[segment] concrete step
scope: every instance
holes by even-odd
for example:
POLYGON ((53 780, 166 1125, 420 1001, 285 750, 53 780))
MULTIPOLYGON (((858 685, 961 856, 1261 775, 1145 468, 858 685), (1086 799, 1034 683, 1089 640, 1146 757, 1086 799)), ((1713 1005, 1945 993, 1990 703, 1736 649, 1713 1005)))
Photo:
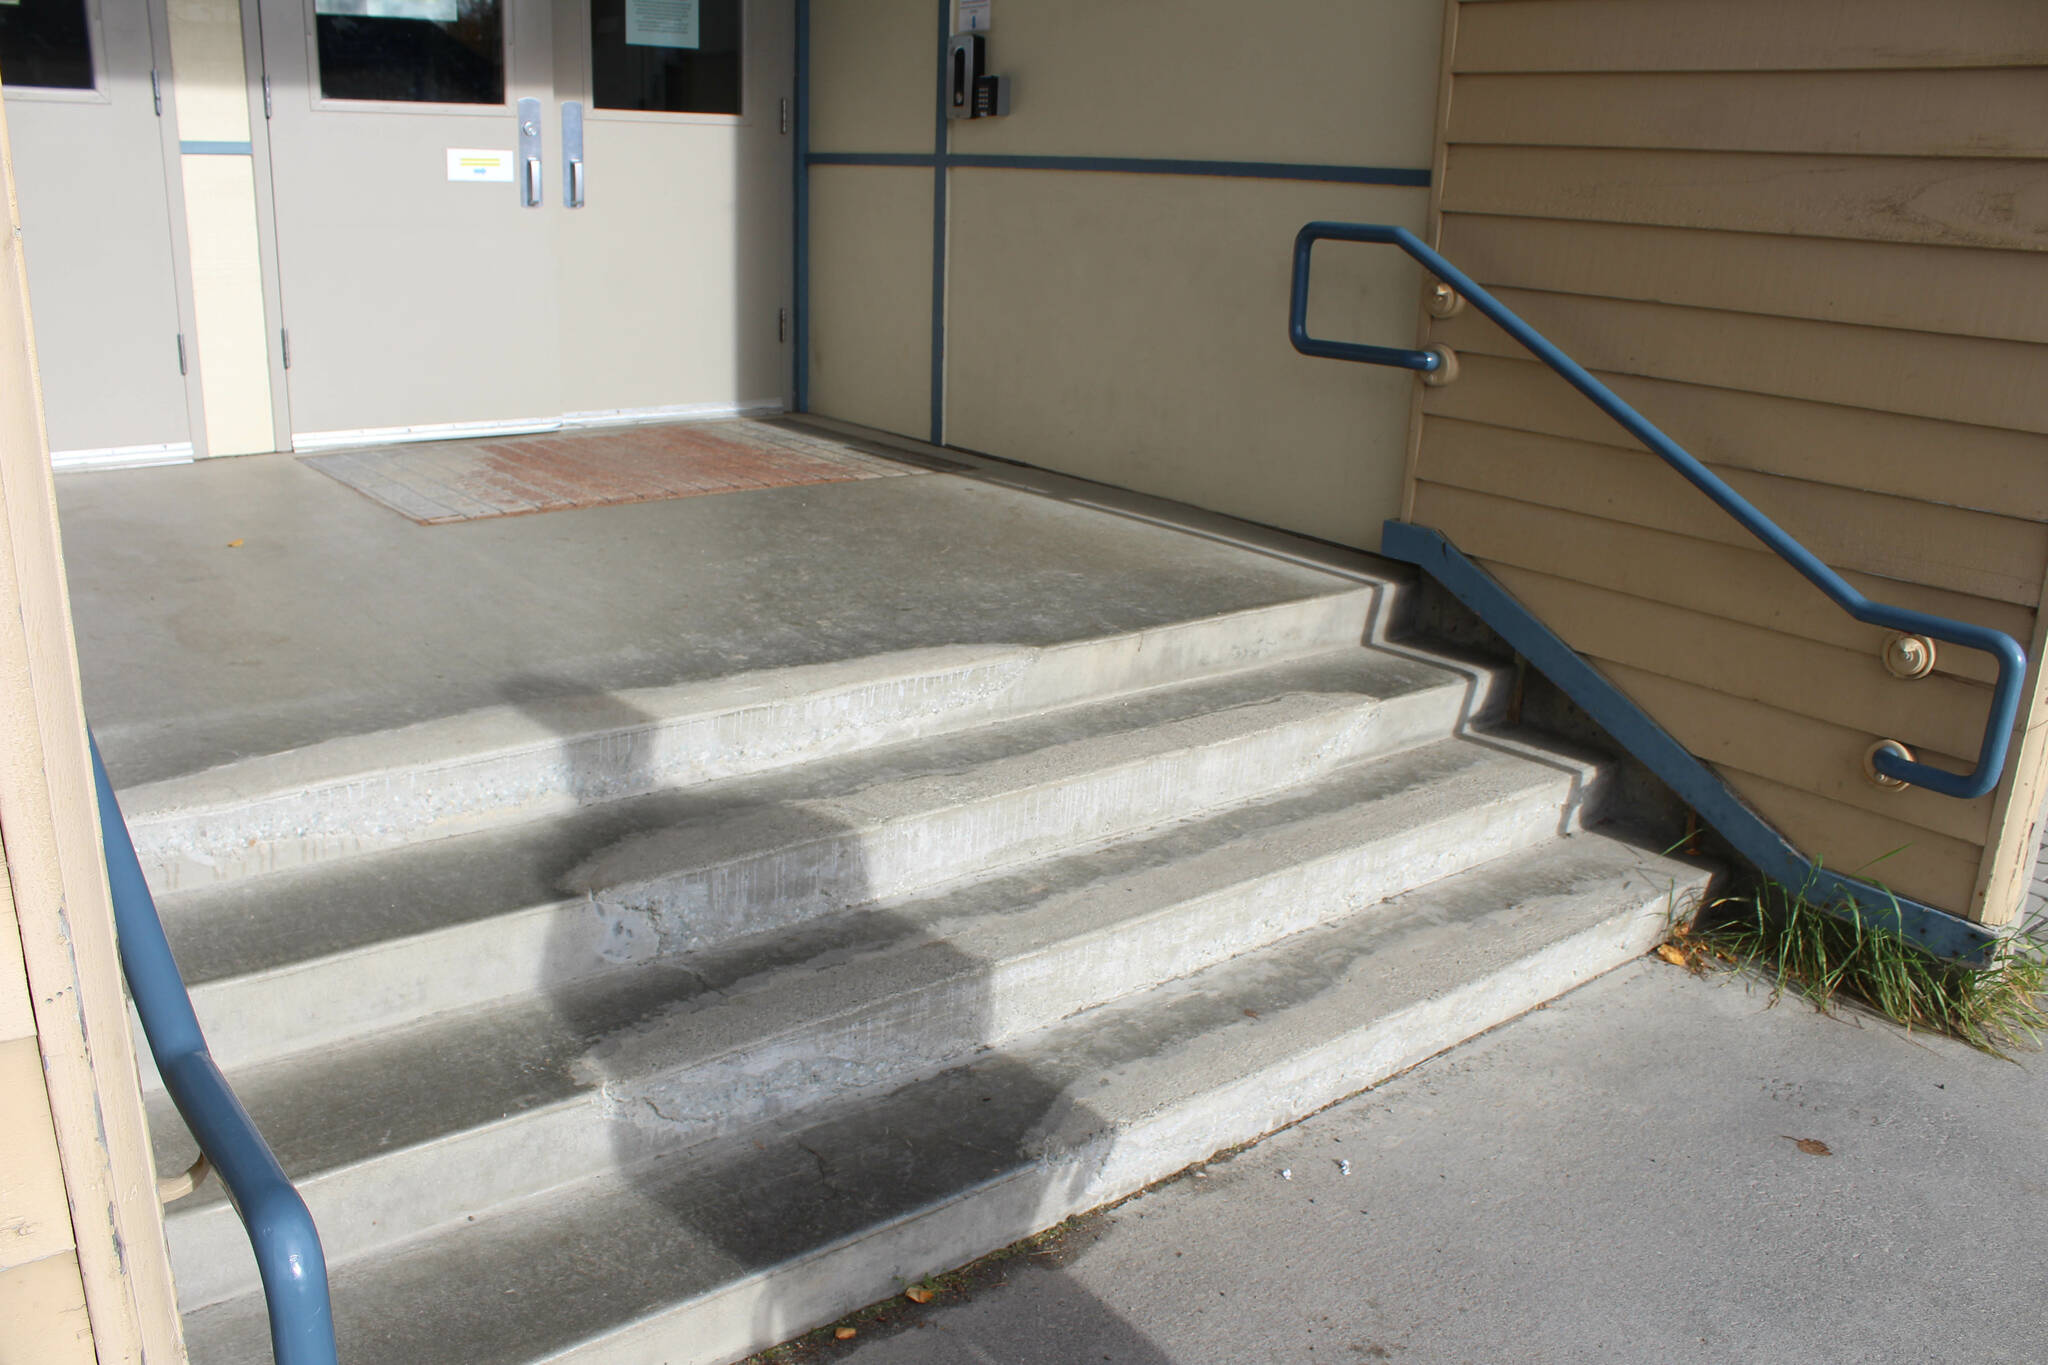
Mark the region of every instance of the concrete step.
MULTIPOLYGON (((311 1205, 336 1264, 537 1191, 930 1074, 1076 1013, 1192 973, 1475 865, 1548 843, 1573 825, 1596 785, 1593 764, 1507 738, 1446 740, 1347 768, 1281 796, 1134 839, 820 923, 816 935, 774 935, 681 963, 656 963, 495 1011, 461 1014, 329 1054, 260 1067, 235 1077, 242 1098, 311 1205)), ((181 1296, 190 1307, 238 1292, 254 1275, 237 1222, 217 1194, 174 1209, 168 1217, 181 1296)), ((162 1152, 167 1169, 185 1153, 162 1152)))
POLYGON ((974 645, 923 649, 685 684, 499 707, 247 759, 199 773, 124 789, 120 795, 145 872, 158 892, 258 874, 573 810, 591 802, 754 773, 904 740, 947 733, 1085 701, 1375 639, 1391 612, 1392 584, 1352 587, 1334 579, 1332 591, 1271 605, 1041 647, 974 645))
POLYGON ((1501 680, 1494 671, 1355 646, 805 765, 797 769, 602 803, 558 816, 162 897, 164 920, 216 1056, 229 1071, 256 1063, 635 965, 798 924, 848 908, 1264 796, 1356 760, 1445 736, 1488 705, 1501 680))
MULTIPOLYGON (((338 1266, 334 1296, 343 1358, 360 1365, 511 1365, 534 1361, 651 1365, 722 1365, 1089 1208, 1109 1201, 1383 1079, 1640 954, 1658 937, 1673 906, 1705 891, 1705 872, 1595 833, 1581 833, 1498 859, 1424 887, 1375 910, 1301 932, 1189 976, 1029 1032, 937 1076, 637 1164, 443 1227, 379 1255, 338 1266)), ((260 1295, 250 1293, 188 1315, 186 1336, 196 1365, 252 1365, 268 1359, 260 1295)), ((1371 1180, 1369 1156, 1354 1154, 1360 1179, 1371 1180)))

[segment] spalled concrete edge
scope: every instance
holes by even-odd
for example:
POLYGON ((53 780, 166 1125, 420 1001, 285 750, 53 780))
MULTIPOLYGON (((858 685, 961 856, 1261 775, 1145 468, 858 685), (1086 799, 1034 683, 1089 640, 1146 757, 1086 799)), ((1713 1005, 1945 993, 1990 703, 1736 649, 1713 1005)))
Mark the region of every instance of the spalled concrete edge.
POLYGON ((1361 643, 1380 632, 1401 584, 1336 585, 1331 593, 1049 647, 941 647, 593 697, 491 708, 378 733, 348 737, 130 789, 120 795, 147 876, 159 892, 398 846, 668 786, 761 772, 906 739, 947 733, 1002 719, 1361 643))
POLYGON ((1277 1066, 1125 1123, 1108 1154, 1087 1147, 958 1193, 956 1197, 735 1282, 596 1338, 544 1356, 535 1365, 726 1365, 898 1292, 903 1285, 960 1266, 1072 1216, 1123 1198, 1227 1148, 1260 1138, 1491 1029, 1644 954, 1666 929, 1670 894, 1687 888, 1651 889, 1620 912, 1453 991, 1331 1038, 1277 1066))

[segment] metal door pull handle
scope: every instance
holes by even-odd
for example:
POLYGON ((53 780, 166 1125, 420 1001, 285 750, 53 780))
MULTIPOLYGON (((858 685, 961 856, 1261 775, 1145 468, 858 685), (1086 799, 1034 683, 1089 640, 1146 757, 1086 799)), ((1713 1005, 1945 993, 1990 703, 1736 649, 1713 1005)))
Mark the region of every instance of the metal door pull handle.
POLYGON ((584 165, 584 107, 581 101, 564 101, 561 107, 562 151, 565 166, 564 203, 567 208, 574 209, 584 206, 585 198, 584 165))
POLYGON ((539 207, 542 202, 541 125, 541 104, 537 98, 521 98, 517 103, 518 155, 523 160, 523 176, 520 189, 522 206, 539 207))

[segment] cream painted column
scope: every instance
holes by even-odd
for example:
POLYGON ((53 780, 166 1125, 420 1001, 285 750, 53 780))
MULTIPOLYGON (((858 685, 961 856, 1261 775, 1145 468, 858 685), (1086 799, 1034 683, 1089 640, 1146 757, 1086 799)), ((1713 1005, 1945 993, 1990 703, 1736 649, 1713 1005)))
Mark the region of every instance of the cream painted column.
POLYGON ((267 452, 274 448, 269 336, 265 316, 241 10, 238 0, 168 0, 174 95, 178 117, 187 232, 192 269, 198 360, 205 415, 206 454, 214 456, 267 452))

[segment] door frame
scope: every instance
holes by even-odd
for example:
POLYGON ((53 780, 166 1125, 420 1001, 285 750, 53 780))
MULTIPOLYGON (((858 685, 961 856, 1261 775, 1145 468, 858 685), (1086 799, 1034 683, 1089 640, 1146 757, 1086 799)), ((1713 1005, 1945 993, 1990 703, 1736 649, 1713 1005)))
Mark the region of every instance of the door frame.
MULTIPOLYGON (((174 291, 179 332, 184 341, 185 364, 183 368, 189 436, 194 460, 209 458, 197 325, 194 279, 183 183, 183 161, 175 95, 176 80, 168 16, 168 0, 148 0, 147 11, 161 113, 158 121, 170 233, 174 291)), ((92 0, 96 12, 102 0, 92 0)))
POLYGON ((290 397, 284 354, 285 314, 273 185, 269 82, 259 0, 238 0, 243 34, 245 97, 248 102, 256 208, 259 265, 266 330, 266 353, 272 417, 273 451, 289 453, 292 449, 290 397))

